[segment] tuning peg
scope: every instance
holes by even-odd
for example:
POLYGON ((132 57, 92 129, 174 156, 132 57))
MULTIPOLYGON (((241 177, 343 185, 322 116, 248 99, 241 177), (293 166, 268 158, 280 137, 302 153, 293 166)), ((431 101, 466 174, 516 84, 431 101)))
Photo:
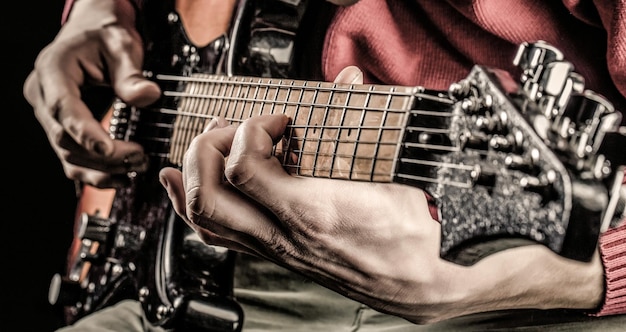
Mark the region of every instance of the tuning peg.
POLYGON ((556 61, 562 61, 564 57, 563 53, 555 47, 542 40, 540 40, 533 43, 523 42, 519 47, 514 59, 513 64, 523 69, 524 74, 521 80, 524 82, 529 79, 531 79, 544 64, 556 61))
POLYGON ((606 132, 610 132, 616 130, 621 120, 621 114, 614 111, 613 105, 606 99, 600 95, 589 90, 587 90, 582 93, 573 94, 564 111, 562 118, 558 120, 556 125, 559 135, 570 140, 571 147, 573 151, 578 158, 583 158, 595 154, 599 149, 606 132))

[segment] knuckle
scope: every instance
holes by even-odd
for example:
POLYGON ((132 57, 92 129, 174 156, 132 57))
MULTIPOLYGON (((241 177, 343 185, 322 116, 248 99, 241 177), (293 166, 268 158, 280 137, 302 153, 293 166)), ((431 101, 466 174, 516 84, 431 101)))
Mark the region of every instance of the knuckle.
POLYGON ((207 204, 208 200, 203 193, 200 187, 193 187, 188 190, 186 194, 187 199, 186 208, 186 215, 190 222, 197 225, 201 225, 202 221, 207 219, 210 220, 212 219, 214 210, 214 204, 207 204))
POLYGON ((224 172, 226 179, 232 184, 237 187, 242 187, 249 183, 255 174, 255 170, 254 165, 252 165, 244 159, 239 158, 235 161, 229 160, 224 172))

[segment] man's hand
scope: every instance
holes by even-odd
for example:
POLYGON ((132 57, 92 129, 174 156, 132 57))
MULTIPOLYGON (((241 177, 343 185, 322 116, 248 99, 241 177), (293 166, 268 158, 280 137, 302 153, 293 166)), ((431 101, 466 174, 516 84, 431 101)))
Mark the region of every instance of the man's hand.
MULTIPOLYGON (((248 119, 237 128, 214 119, 205 132, 194 140, 185 156, 182 173, 174 168, 164 168, 160 175, 177 213, 208 243, 260 256, 305 275, 318 283, 380 311, 400 316, 416 323, 426 323, 477 312, 519 308, 593 308, 602 297, 603 282, 602 267, 597 257, 589 264, 564 260, 540 245, 517 248, 492 255, 471 267, 460 266, 439 258, 440 224, 431 218, 425 196, 421 190, 406 185, 357 182, 291 176, 272 154, 272 149, 285 131, 289 119, 283 115, 269 115, 248 119)), ((337 82, 360 83, 360 71, 350 66, 339 75, 337 82)))
POLYGON ((155 101, 161 95, 158 86, 142 76, 143 49, 140 37, 134 26, 135 22, 134 9, 128 0, 82 0, 76 2, 68 20, 55 38, 37 57, 34 68, 24 84, 24 96, 33 107, 36 117, 45 131, 54 150, 61 161, 66 177, 99 187, 113 187, 124 182, 129 171, 143 171, 148 166, 142 147, 136 143, 113 140, 83 100, 82 89, 91 86, 108 86, 126 103, 137 106, 145 106, 155 101))

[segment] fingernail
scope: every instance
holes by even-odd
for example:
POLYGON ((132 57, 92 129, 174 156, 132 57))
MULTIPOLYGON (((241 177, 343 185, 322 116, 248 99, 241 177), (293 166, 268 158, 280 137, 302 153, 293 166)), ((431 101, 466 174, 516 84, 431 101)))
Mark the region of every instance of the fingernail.
POLYGON ((217 126, 218 121, 217 116, 210 121, 204 129, 203 132, 204 133, 210 130, 211 130, 217 126))
POLYGON ((359 70, 357 71, 354 72, 356 73, 352 73, 352 77, 351 78, 350 83, 361 83, 363 80, 363 73, 359 70))

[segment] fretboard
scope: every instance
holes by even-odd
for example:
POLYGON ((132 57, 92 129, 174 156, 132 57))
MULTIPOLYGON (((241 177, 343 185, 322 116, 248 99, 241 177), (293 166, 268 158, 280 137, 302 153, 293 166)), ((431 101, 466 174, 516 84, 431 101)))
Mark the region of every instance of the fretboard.
POLYGON ((275 145, 275 154, 280 157, 287 170, 296 175, 379 182, 392 182, 396 161, 409 117, 416 98, 433 96, 421 95, 423 88, 402 86, 341 84, 322 82, 200 74, 189 77, 159 76, 160 80, 178 80, 186 86, 180 91, 166 91, 164 95, 180 98, 174 124, 169 158, 172 163, 181 165, 184 154, 193 138, 201 133, 211 119, 221 117, 232 123, 237 123, 254 116, 279 113, 287 115, 292 120, 285 133, 282 144, 275 145))

